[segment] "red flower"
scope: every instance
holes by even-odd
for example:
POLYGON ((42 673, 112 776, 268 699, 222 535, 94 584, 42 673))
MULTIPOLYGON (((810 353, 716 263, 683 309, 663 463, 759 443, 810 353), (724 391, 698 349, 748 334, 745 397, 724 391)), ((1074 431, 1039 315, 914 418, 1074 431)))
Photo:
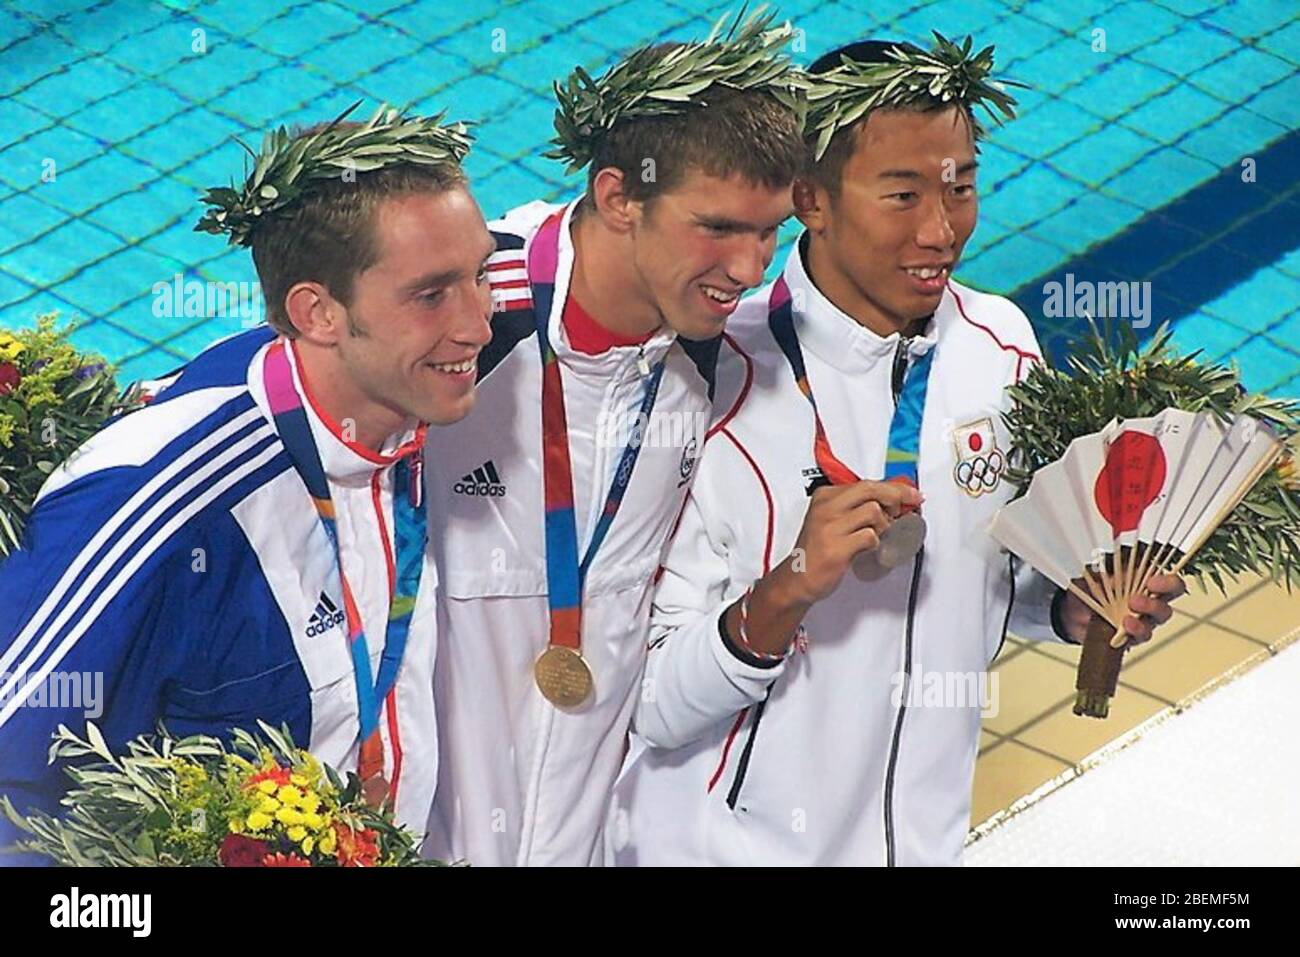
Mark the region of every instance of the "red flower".
POLYGON ((378 863, 379 851, 377 844, 377 836, 374 831, 367 829, 355 829, 335 820, 334 827, 336 835, 336 858, 341 867, 358 867, 373 866, 378 863))
POLYGON ((219 863, 225 867, 263 867, 263 861, 268 855, 268 844, 243 835, 229 834, 223 839, 219 852, 219 863))
POLYGON ((312 867, 310 861, 296 854, 289 854, 278 853, 266 855, 262 862, 262 866, 267 867, 312 867))
POLYGON ((252 789, 260 782, 264 780, 274 781, 278 788, 290 784, 291 771, 287 768, 277 766, 271 769, 260 771, 250 776, 244 784, 244 789, 252 789))
POLYGON ((18 387, 23 377, 15 365, 8 363, 0 363, 0 396, 8 394, 18 387))

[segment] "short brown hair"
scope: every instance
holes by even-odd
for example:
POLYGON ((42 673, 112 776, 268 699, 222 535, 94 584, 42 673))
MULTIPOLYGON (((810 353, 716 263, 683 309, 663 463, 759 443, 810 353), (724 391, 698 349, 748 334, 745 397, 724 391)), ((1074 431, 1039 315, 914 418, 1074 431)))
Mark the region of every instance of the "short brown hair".
POLYGON ((598 171, 611 166, 623 173, 625 194, 632 200, 648 201, 677 187, 692 168, 721 179, 737 173, 751 182, 775 189, 790 184, 804 169, 804 148, 798 116, 769 93, 757 90, 723 90, 709 94, 707 105, 671 115, 630 118, 616 124, 595 148, 588 175, 588 198, 598 171), (647 161, 652 161, 652 175, 647 178, 647 161))
MULTIPOLYGON (((374 229, 377 208, 385 199, 425 192, 439 193, 468 186, 467 178, 458 164, 448 162, 434 165, 400 164, 314 182, 302 198, 260 223, 252 237, 252 252, 272 328, 291 338, 298 336, 283 307, 288 290, 299 281, 320 282, 341 304, 350 305, 355 277, 377 261, 380 251, 374 229)), ((295 131, 295 136, 312 135, 331 124, 321 124, 295 131)), ((344 122, 343 127, 361 125, 344 122)))

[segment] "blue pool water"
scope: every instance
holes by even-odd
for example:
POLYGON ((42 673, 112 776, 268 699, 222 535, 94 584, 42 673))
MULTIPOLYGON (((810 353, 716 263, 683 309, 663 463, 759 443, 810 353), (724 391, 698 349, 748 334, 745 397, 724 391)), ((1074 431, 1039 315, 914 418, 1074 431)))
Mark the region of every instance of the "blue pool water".
MULTIPOLYGON (((202 189, 242 175, 244 154, 235 136, 255 146, 268 126, 330 118, 359 98, 371 110, 380 100, 482 121, 467 168, 489 216, 527 199, 564 197, 577 183, 540 155, 550 134, 551 81, 577 63, 598 71, 633 44, 699 36, 728 5, 704 2, 347 0, 305 3, 54 1, 0 3, 0 327, 22 327, 47 310, 83 322, 76 341, 120 363, 124 379, 159 374, 241 325, 238 316, 155 316, 152 289, 179 274, 230 283, 256 279, 248 253, 193 230, 202 189)), ((1106 0, 835 0, 779 4, 801 33, 794 55, 801 63, 849 39, 869 35, 926 42, 931 28, 996 44, 1003 73, 1026 84, 1019 119, 994 133, 982 152, 982 220, 958 275, 966 282, 1016 298, 1056 354, 1085 320, 1044 315, 1044 284, 1061 280, 1150 281, 1153 324, 1172 320, 1180 346, 1238 362, 1248 386, 1300 398, 1300 6, 1292 0, 1113 2, 1106 0)))

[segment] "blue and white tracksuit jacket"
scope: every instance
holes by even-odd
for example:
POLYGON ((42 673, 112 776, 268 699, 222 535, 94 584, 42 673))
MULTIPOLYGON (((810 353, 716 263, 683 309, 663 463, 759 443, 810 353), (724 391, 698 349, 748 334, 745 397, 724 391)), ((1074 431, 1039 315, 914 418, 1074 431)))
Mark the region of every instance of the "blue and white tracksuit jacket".
MULTIPOLYGON (((93 719, 114 749, 163 722, 171 734, 226 734, 233 726, 256 730, 257 719, 291 728, 295 742, 341 770, 355 770, 358 748, 357 700, 334 555, 316 511, 273 426, 262 383, 262 362, 275 333, 263 326, 215 344, 166 382, 149 406, 114 420, 73 455, 42 488, 21 548, 0 565, 0 789, 20 808, 54 809, 68 782, 61 769, 46 766, 50 736, 61 723, 80 734, 93 719)), ((414 433, 396 437, 378 454, 353 444, 316 404, 290 348, 294 376, 332 489, 343 561, 359 609, 376 670, 383 646, 394 570, 393 494, 395 463, 419 445, 414 433)), ((397 818, 423 833, 437 776, 432 674, 436 625, 431 574, 422 585, 399 678, 381 717, 386 771, 396 793, 397 818)), ((18 835, 0 820, 0 847, 18 835)))

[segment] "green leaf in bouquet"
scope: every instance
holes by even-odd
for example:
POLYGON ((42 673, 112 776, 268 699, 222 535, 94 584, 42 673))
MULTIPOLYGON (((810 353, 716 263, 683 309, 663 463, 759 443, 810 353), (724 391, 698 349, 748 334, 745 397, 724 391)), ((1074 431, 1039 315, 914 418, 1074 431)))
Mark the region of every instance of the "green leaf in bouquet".
POLYGON ((324 767, 326 778, 332 787, 337 791, 341 793, 345 791, 345 785, 338 773, 332 766, 326 765, 324 767))
POLYGON ((102 734, 94 722, 87 722, 86 731, 87 741, 93 752, 108 761, 113 761, 113 756, 102 734))
POLYGON ((287 725, 282 725, 281 729, 277 729, 259 719, 258 725, 280 757, 291 763, 295 755, 295 749, 292 743, 292 737, 287 725))
POLYGON ((70 391, 64 397, 64 401, 68 401, 75 398, 91 393, 103 387, 97 377, 92 376, 77 381, 70 391))
POLYGON ((347 772, 346 779, 346 783, 341 790, 339 801, 341 805, 348 805, 356 803, 359 799, 362 793, 361 782, 359 776, 353 772, 347 772))
POLYGON ((160 806, 156 808, 147 815, 144 820, 144 824, 146 828, 154 830, 162 830, 168 827, 172 822, 171 816, 165 808, 160 806))

